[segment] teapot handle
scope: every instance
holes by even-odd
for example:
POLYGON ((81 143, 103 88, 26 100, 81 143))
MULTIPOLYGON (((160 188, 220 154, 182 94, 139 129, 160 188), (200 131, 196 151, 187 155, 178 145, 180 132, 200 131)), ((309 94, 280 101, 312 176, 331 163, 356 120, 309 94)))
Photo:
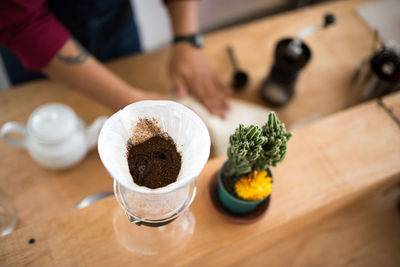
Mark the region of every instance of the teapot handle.
POLYGON ((108 118, 104 116, 100 116, 87 128, 86 133, 86 137, 88 148, 89 150, 95 147, 96 143, 97 145, 98 138, 100 131, 104 124, 107 119, 108 118))
POLYGON ((26 148, 26 139, 28 135, 28 134, 27 130, 25 126, 17 122, 7 122, 2 126, 1 131, 1 135, 6 142, 14 146, 21 148, 26 148), (25 138, 21 139, 17 139, 10 136, 10 133, 14 133, 13 132, 21 135, 25 138))

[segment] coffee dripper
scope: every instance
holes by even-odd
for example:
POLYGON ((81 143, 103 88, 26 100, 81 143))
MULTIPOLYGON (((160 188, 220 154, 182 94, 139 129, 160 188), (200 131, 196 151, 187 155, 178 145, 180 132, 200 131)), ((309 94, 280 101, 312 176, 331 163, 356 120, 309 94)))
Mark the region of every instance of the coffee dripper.
POLYGON ((114 217, 114 231, 120 242, 131 252, 142 255, 154 255, 166 252, 177 252, 184 247, 193 234, 195 222, 194 217, 188 209, 196 194, 196 179, 208 159, 210 151, 210 138, 207 128, 198 116, 193 111, 182 105, 172 101, 141 101, 127 106, 109 118, 102 129, 99 138, 98 148, 100 157, 105 167, 114 180, 114 194, 122 209, 116 211, 114 217), (176 181, 164 187, 153 189, 135 184, 129 171, 127 159, 127 142, 133 138, 137 121, 144 118, 157 121, 158 126, 173 139, 181 156, 181 168, 176 181))

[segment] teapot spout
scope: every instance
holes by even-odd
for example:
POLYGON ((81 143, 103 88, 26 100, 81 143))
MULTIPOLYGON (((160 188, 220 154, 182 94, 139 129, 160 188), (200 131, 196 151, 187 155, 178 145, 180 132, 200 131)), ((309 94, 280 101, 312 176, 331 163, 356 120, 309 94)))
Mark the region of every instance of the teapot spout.
POLYGON ((87 128, 86 133, 86 139, 87 145, 89 150, 94 148, 96 146, 98 139, 100 131, 104 124, 107 119, 108 118, 104 116, 100 116, 87 128))

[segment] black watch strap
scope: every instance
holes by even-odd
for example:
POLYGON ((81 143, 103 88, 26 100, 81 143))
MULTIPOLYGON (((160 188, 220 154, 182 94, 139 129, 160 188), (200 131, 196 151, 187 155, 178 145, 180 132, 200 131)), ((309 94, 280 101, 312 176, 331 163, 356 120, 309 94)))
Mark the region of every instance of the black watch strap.
POLYGON ((176 36, 173 41, 174 44, 181 42, 186 42, 190 43, 197 48, 202 48, 204 44, 204 40, 203 35, 198 33, 199 34, 186 35, 176 36))

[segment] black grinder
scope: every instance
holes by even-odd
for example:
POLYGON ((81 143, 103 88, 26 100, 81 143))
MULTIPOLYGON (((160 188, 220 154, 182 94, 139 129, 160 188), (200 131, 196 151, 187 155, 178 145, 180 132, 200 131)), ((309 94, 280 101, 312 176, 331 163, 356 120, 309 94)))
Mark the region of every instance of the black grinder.
POLYGON ((311 57, 311 50, 303 41, 303 39, 314 32, 332 25, 336 20, 333 14, 327 14, 324 18, 324 23, 321 25, 316 25, 305 28, 300 32, 296 38, 286 38, 279 41, 278 42, 275 49, 274 62, 269 74, 267 77, 262 83, 259 90, 262 97, 267 104, 276 107, 281 107, 288 103, 292 98, 294 94, 296 81, 302 68, 306 66, 311 57))

